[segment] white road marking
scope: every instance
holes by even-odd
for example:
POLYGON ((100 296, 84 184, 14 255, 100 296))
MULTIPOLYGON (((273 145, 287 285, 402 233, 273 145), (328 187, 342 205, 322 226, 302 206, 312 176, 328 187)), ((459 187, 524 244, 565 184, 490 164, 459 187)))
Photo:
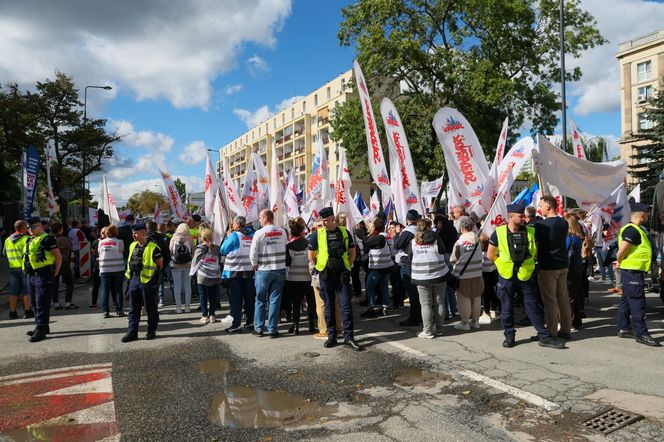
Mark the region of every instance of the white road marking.
POLYGON ((110 401, 105 403, 85 409, 53 418, 39 423, 39 425, 46 426, 56 424, 75 424, 80 425, 84 424, 109 423, 116 421, 116 417, 114 401, 110 401))
POLYGON ((52 379, 60 377, 69 376, 73 374, 78 374, 87 373, 91 371, 102 371, 106 369, 111 369, 112 365, 111 363, 104 363, 102 364, 94 364, 81 366, 67 367, 60 368, 13 375, 4 376, 0 377, 0 385, 8 385, 12 383, 23 383, 15 381, 33 381, 36 379, 52 379))
POLYGON ((48 392, 37 396, 45 396, 66 395, 96 393, 113 393, 112 384, 112 380, 109 374, 109 377, 86 383, 76 385, 48 392))
MULTIPOLYGON (((457 372, 463 376, 509 394, 513 396, 526 401, 533 405, 543 408, 549 412, 560 407, 559 405, 549 401, 539 396, 521 389, 509 385, 480 374, 467 370, 457 372)), ((434 357, 418 350, 412 348, 402 343, 389 340, 386 336, 389 336, 389 333, 367 333, 365 336, 373 337, 389 345, 414 356, 424 359, 433 359, 434 357)))

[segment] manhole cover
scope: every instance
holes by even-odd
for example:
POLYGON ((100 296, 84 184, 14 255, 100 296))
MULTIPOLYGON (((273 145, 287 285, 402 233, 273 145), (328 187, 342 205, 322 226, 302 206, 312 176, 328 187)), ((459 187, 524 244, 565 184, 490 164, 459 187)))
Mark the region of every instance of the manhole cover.
POLYGON ((315 352, 305 352, 304 355, 308 357, 312 358, 320 356, 320 354, 315 352))
POLYGON ((617 408, 613 408, 596 415, 585 421, 583 424, 586 428, 605 435, 643 419, 643 416, 635 414, 617 408))

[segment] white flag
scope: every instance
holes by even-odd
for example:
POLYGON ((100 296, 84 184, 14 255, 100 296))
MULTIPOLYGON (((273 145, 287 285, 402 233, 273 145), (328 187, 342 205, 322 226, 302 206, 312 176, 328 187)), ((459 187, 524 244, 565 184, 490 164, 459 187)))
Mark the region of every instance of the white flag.
POLYGON ((51 183, 50 170, 50 164, 52 159, 51 156, 51 151, 50 147, 46 147, 46 165, 47 185, 48 207, 49 212, 49 216, 52 217, 55 212, 55 204, 56 204, 53 192, 51 183))
POLYGON ((206 155, 207 163, 206 161, 205 184, 205 195, 204 212, 207 217, 211 219, 213 212, 215 199, 218 192, 218 184, 215 170, 212 165, 209 154, 207 151, 206 155))
POLYGON ((280 174, 278 166, 278 159, 276 153, 276 145, 273 143, 271 150, 271 163, 270 176, 271 180, 270 184, 269 205, 274 214, 274 225, 283 226, 285 218, 283 212, 283 198, 282 185, 280 182, 280 174))
POLYGON ((390 182, 377 128, 376 122, 367 86, 360 66, 356 60, 353 65, 360 100, 363 114, 368 150, 368 160, 370 172, 375 183, 379 188, 385 201, 391 197, 391 193, 390 182))
POLYGON ((288 174, 286 187, 284 199, 286 210, 287 217, 291 219, 298 217, 300 214, 297 198, 297 187, 295 181, 295 177, 293 169, 291 169, 288 174))
POLYGON ((492 166, 491 170, 493 171, 496 170, 503 159, 505 154, 506 142, 508 127, 509 117, 506 117, 503 124, 502 128, 497 145, 496 152, 492 166))
POLYGON ((421 198, 433 198, 437 197, 443 187, 444 175, 433 181, 423 181, 421 184, 421 198))
POLYGON ((346 158, 345 149, 340 147, 339 172, 337 175, 336 191, 335 200, 337 209, 337 213, 345 213, 347 216, 347 228, 352 230, 354 226, 363 220, 363 217, 356 205, 350 194, 351 180, 346 158))
POLYGON ((243 199, 243 203, 246 213, 246 222, 251 223, 258 220, 258 204, 259 194, 258 183, 254 172, 254 168, 251 163, 249 163, 245 177, 243 193, 242 192, 243 199))
POLYGON ((439 110, 434 117, 433 124, 438 138, 443 150, 448 175, 450 183, 455 192, 454 199, 467 208, 481 196, 489 179, 489 169, 477 136, 468 122, 456 109, 446 107, 439 110))
POLYGON ((498 226, 507 224, 508 214, 505 199, 501 194, 499 194, 488 212, 486 219, 483 223, 481 232, 487 236, 491 236, 498 226))
POLYGON ((370 211, 368 219, 370 220, 374 219, 376 215, 380 212, 380 202, 377 191, 374 191, 370 199, 370 211))
POLYGON ((172 212, 177 218, 184 219, 187 213, 181 199, 176 186, 170 174, 161 160, 155 157, 155 161, 160 171, 170 204, 172 212))
POLYGON ((266 168, 259 154, 255 152, 251 154, 255 170, 258 189, 258 196, 257 209, 259 211, 269 206, 269 185, 270 179, 266 168))
POLYGON ((103 175, 102 183, 101 198, 101 207, 105 214, 109 216, 111 223, 117 226, 120 221, 120 217, 113 197, 108 188, 106 177, 107 176, 103 175))
POLYGON ((628 196, 628 201, 630 198, 634 198, 635 202, 640 202, 640 189, 640 184, 639 182, 630 193, 628 196))
POLYGON ((408 211, 412 209, 417 210, 420 214, 424 213, 409 146, 405 131, 397 109, 389 98, 383 98, 380 109, 388 141, 392 177, 395 181, 398 175, 398 186, 393 186, 393 196, 397 215, 402 222, 404 222, 408 211))
POLYGON ((222 193, 218 188, 212 215, 213 219, 213 243, 217 245, 221 245, 227 228, 229 223, 228 214, 228 209, 222 193))
POLYGON ((570 129, 572 133, 572 139, 574 152, 574 156, 580 159, 587 160, 586 155, 582 143, 581 137, 579 132, 572 118, 570 116, 570 129))
POLYGON ((327 157, 322 141, 319 137, 317 150, 312 161, 312 168, 306 192, 306 211, 317 213, 320 209, 324 207, 325 203, 329 198, 330 188, 330 184, 327 157))
POLYGON ((497 168, 496 191, 499 194, 508 194, 517 176, 523 167, 527 160, 531 157, 534 146, 534 140, 530 137, 525 137, 517 142, 508 152, 497 168))
POLYGON ((228 208, 238 216, 245 216, 246 214, 243 204, 236 187, 230 176, 230 171, 227 158, 223 155, 223 169, 222 182, 228 208))

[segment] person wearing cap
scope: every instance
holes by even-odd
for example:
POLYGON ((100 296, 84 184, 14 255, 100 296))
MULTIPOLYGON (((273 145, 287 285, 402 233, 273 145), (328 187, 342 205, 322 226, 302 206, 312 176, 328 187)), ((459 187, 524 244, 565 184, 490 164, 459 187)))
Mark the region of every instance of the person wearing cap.
POLYGON ((146 339, 150 340, 156 338, 156 331, 159 320, 158 305, 158 275, 163 263, 161 251, 156 243, 148 238, 145 223, 135 223, 132 227, 134 241, 129 248, 129 257, 125 274, 125 278, 129 280, 129 291, 131 309, 128 314, 128 333, 121 339, 124 343, 138 340, 138 330, 142 307, 146 308, 148 327, 146 339))
POLYGON ((548 330, 544 326, 543 313, 537 290, 537 283, 534 276, 537 251, 535 240, 535 229, 525 225, 524 206, 519 204, 511 204, 507 206, 508 216, 508 224, 497 227, 495 231, 490 238, 486 256, 496 264, 499 276, 499 281, 497 285, 497 295, 501 302, 501 318, 504 330, 505 339, 502 345, 506 348, 511 348, 516 345, 514 323, 513 302, 517 289, 522 289, 524 296, 525 312, 538 334, 533 340, 538 340, 540 346, 554 348, 564 348, 564 342, 555 337, 551 337, 548 330))
POLYGON ((50 331, 49 327, 51 302, 57 286, 56 279, 59 275, 62 262, 62 258, 55 238, 44 232, 39 216, 28 219, 28 230, 31 236, 27 240, 24 251, 23 264, 23 271, 27 274, 28 290, 35 312, 35 330, 28 333, 31 342, 37 342, 43 340, 50 331))
POLYGON ((335 304, 338 297, 341 308, 344 333, 344 344, 359 352, 361 348, 354 338, 353 315, 351 301, 352 296, 351 279, 351 264, 355 259, 356 250, 354 246, 352 237, 345 227, 337 225, 333 211, 330 207, 325 207, 318 212, 323 224, 323 228, 319 228, 314 235, 310 235, 309 239, 308 254, 309 261, 315 264, 315 269, 318 274, 320 283, 320 294, 324 302, 325 310, 325 319, 329 338, 324 343, 324 348, 330 348, 337 345, 335 304))
POLYGON ((649 346, 658 347, 662 345, 649 334, 646 324, 646 313, 645 280, 647 274, 650 270, 653 257, 653 247, 651 241, 643 225, 647 221, 648 213, 648 205, 634 202, 631 206, 631 221, 621 228, 618 238, 617 266, 620 270, 623 288, 623 294, 620 300, 617 322, 619 330, 618 337, 623 338, 635 338, 637 342, 649 346))
POLYGON ((14 232, 5 239, 3 253, 7 258, 10 270, 9 297, 9 319, 18 319, 18 315, 17 310, 19 297, 22 297, 24 313, 23 319, 34 318, 34 313, 31 308, 30 298, 28 295, 28 288, 26 276, 22 269, 22 261, 25 250, 26 243, 30 235, 27 233, 27 223, 23 220, 19 220, 14 223, 14 232))
MULTIPOLYGON (((416 326, 422 323, 421 308, 417 286, 411 282, 411 276, 412 268, 411 264, 412 256, 412 249, 411 245, 417 229, 417 222, 421 217, 418 211, 414 209, 409 209, 406 215, 406 228, 399 233, 395 240, 394 246, 396 250, 395 261, 400 268, 400 276, 409 299, 410 305, 409 314, 407 319, 398 324, 402 326, 416 326)), ((404 301, 394 299, 394 304, 399 305, 404 301)))

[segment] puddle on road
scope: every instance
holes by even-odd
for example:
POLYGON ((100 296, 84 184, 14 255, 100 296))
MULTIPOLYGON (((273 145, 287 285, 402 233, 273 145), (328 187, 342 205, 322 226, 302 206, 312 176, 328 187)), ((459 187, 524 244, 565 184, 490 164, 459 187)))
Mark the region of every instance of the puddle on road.
POLYGON ((318 424, 321 419, 333 419, 332 414, 337 411, 338 406, 328 406, 301 396, 279 391, 267 391, 244 386, 234 386, 216 395, 210 407, 209 416, 210 420, 219 425, 235 428, 259 428, 286 427, 318 424))
POLYGON ((231 365, 229 361, 222 359, 211 359, 200 362, 198 365, 200 371, 205 374, 212 375, 226 375, 230 371, 231 365))
POLYGON ((449 382, 453 379, 450 375, 443 373, 435 372, 430 370, 417 368, 406 368, 398 371, 395 380, 395 384, 405 387, 424 387, 426 388, 433 387, 442 382, 449 382))

